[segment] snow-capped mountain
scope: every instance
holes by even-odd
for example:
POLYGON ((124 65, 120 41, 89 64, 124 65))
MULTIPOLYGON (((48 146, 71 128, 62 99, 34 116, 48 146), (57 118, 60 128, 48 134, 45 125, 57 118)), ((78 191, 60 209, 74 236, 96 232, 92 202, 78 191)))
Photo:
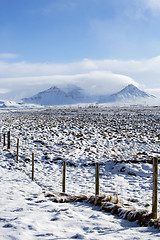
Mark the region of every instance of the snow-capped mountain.
POLYGON ((91 101, 90 97, 86 95, 85 91, 81 88, 75 85, 70 84, 60 87, 54 86, 33 96, 33 97, 21 99, 26 103, 32 103, 42 105, 63 105, 81 103, 87 103, 91 102, 91 101))
POLYGON ((150 98, 156 98, 152 95, 148 94, 145 92, 139 89, 135 86, 133 84, 129 84, 129 85, 125 87, 125 88, 120 91, 116 93, 111 95, 107 95, 101 96, 100 97, 98 102, 100 103, 104 103, 119 102, 133 102, 139 100, 150 98))
POLYGON ((152 99, 156 97, 150 95, 145 92, 140 90, 136 87, 134 85, 130 84, 120 91, 114 94, 110 95, 97 96, 93 96, 87 95, 83 89, 75 85, 69 85, 58 87, 54 86, 33 96, 33 97, 21 99, 26 103, 30 103, 42 105, 63 105, 81 103, 91 103, 95 102, 100 103, 133 103, 140 100, 152 99))
POLYGON ((52 87, 33 96, 33 97, 21 99, 26 103, 32 103, 42 105, 59 105, 72 104, 76 102, 72 97, 72 96, 68 94, 59 88, 55 86, 52 87))
POLYGON ((52 87, 33 96, 33 97, 21 99, 26 103, 32 103, 42 105, 58 105, 73 104, 77 102, 69 92, 68 93, 59 88, 55 86, 52 87))

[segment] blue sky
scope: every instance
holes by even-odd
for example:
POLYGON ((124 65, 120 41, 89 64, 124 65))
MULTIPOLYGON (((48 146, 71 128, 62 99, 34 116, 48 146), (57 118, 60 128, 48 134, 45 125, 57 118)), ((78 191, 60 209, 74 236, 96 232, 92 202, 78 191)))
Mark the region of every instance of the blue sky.
POLYGON ((160 60, 160 0, 13 0, 0 0, 0 67, 1 99, 7 93, 14 92, 9 96, 16 96, 20 91, 22 96, 28 95, 28 90, 25 93, 25 89, 29 89, 31 94, 57 83, 65 83, 69 82, 78 84, 82 87, 86 86, 94 93, 104 93, 104 86, 106 86, 106 93, 110 91, 114 92, 131 82, 142 88, 160 94, 160 72, 159 68, 160 60))

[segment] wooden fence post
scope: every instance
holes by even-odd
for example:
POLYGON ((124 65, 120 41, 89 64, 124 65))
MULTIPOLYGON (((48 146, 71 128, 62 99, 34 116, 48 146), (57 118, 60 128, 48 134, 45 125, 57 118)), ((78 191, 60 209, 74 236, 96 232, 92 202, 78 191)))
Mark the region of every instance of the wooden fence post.
POLYGON ((3 146, 6 146, 6 136, 4 132, 3 137, 4 142, 3 140, 3 146))
POLYGON ((63 169, 62 182, 62 192, 65 193, 66 187, 66 163, 64 160, 63 165, 63 169))
POLYGON ((17 150, 16 161, 18 162, 19 149, 19 138, 17 138, 17 150))
POLYGON ((153 219, 157 219, 157 215, 158 203, 158 159, 159 158, 155 157, 153 159, 153 187, 152 202, 152 215, 153 219))
POLYGON ((32 153, 32 182, 34 179, 34 153, 32 153))
POLYGON ((8 140, 8 144, 7 148, 10 149, 10 132, 9 130, 7 134, 8 140))
POLYGON ((99 193, 99 163, 95 163, 95 195, 99 195, 100 191, 99 193))

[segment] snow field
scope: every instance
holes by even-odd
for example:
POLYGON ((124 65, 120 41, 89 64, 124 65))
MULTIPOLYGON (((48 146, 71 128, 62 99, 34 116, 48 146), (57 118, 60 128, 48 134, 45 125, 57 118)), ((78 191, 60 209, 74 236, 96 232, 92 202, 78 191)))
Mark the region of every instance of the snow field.
POLYGON ((83 108, 77 109, 67 108, 69 109, 57 109, 22 112, 1 112, 1 120, 2 132, 10 128, 11 134, 11 152, 15 157, 16 151, 16 138, 20 139, 19 163, 17 165, 11 156, 8 162, 8 167, 23 169, 27 174, 31 175, 31 153, 35 152, 35 179, 43 188, 55 192, 62 192, 62 162, 67 161, 67 167, 66 192, 70 194, 85 194, 90 195, 95 193, 95 162, 99 161, 100 167, 100 193, 104 193, 107 195, 118 195, 120 202, 133 209, 146 208, 151 212, 152 188, 152 158, 159 155, 160 130, 159 129, 159 108, 103 108, 87 109, 83 108))
MULTIPOLYGON (((3 169, 0 165, 0 186, 1 191, 0 204, 0 240, 21 240, 54 239, 83 239, 87 240, 112 239, 119 238, 117 239, 128 240, 128 239, 135 240, 152 240, 150 239, 158 240, 160 236, 159 231, 155 229, 146 227, 140 227, 135 223, 131 223, 127 221, 110 214, 99 211, 99 208, 88 204, 80 203, 74 203, 70 204, 64 203, 63 204, 51 202, 45 198, 41 188, 36 183, 31 181, 25 174, 15 168, 9 169, 3 165, 3 169)), ((0 164, 4 163, 1 159, 0 164)), ((2 152, 0 157, 3 157, 2 152)))

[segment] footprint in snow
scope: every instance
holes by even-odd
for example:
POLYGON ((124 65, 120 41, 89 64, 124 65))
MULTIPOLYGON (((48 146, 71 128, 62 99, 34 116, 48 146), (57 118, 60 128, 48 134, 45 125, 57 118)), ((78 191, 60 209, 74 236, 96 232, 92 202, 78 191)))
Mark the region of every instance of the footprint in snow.
POLYGON ((34 235, 37 237, 42 237, 53 236, 53 233, 44 233, 46 234, 42 234, 34 235))
POLYGON ((84 227, 83 230, 88 233, 93 233, 94 232, 91 228, 87 227, 84 227))
POLYGON ((0 218, 0 222, 7 222, 7 219, 4 218, 0 218))
POLYGON ((99 215, 95 214, 91 215, 89 218, 95 219, 99 218, 99 215))
POLYGON ((34 199, 32 198, 26 198, 27 201, 32 201, 34 199))
POLYGON ((19 212, 23 211, 23 208, 19 208, 17 209, 11 211, 13 212, 19 212))
POLYGON ((59 218, 58 217, 54 217, 49 221, 57 221, 59 218))
POLYGON ((72 239, 84 239, 84 236, 80 234, 75 234, 75 235, 70 238, 72 239))
POLYGON ((40 200, 34 202, 36 203, 43 203, 48 201, 42 199, 40 200))
POLYGON ((35 229, 32 225, 28 225, 28 229, 31 230, 35 230, 35 229))
POLYGON ((12 228, 16 229, 17 228, 12 225, 13 224, 8 223, 4 225, 3 228, 12 228))

